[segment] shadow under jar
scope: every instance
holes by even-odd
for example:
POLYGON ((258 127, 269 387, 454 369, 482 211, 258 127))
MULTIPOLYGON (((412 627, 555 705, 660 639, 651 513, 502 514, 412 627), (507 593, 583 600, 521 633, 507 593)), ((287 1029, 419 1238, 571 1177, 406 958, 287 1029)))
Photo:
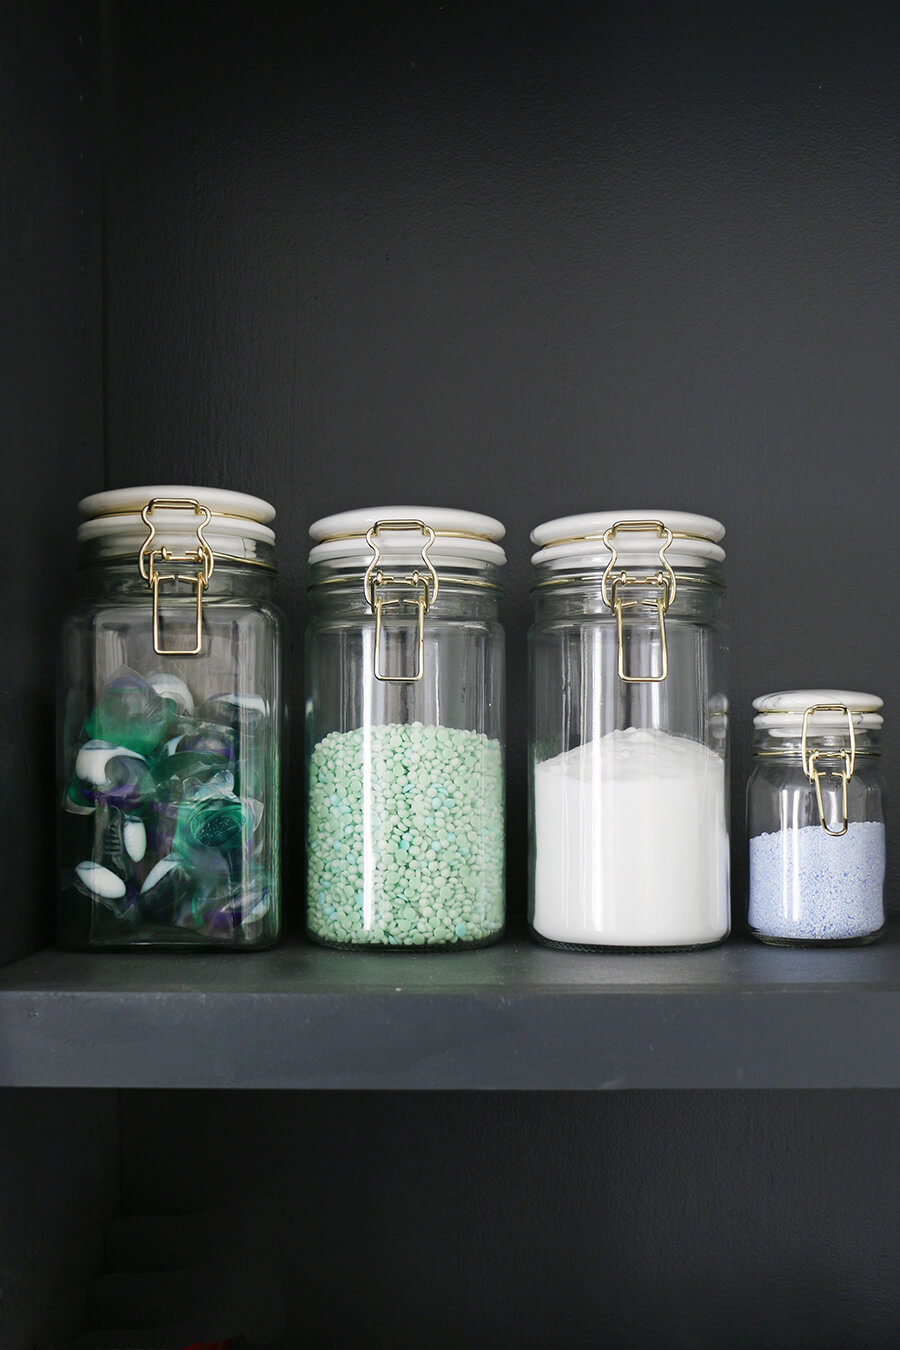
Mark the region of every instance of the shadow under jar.
POLYGON ((535 620, 529 635, 531 868, 530 920, 533 936, 551 946, 584 950, 677 950, 715 945, 730 929, 726 665, 727 642, 724 624, 723 525, 709 518, 675 512, 625 511, 589 514, 552 521, 533 531, 535 620))
POLYGON ((100 493, 79 504, 86 519, 79 529, 79 599, 65 623, 62 653, 60 767, 61 773, 59 943, 70 948, 208 948, 243 950, 272 946, 280 933, 280 749, 281 727, 280 618, 272 599, 275 571, 273 507, 256 498, 216 489, 161 485, 100 493))
POLYGON ((876 940, 884 929, 885 832, 883 787, 880 769, 883 701, 875 695, 831 689, 783 691, 756 698, 754 767, 747 788, 750 877, 748 922, 751 933, 765 943, 786 946, 858 945, 876 940))
POLYGON ((311 527, 311 620, 306 639, 307 696, 308 844, 307 926, 312 939, 332 947, 404 950, 474 948, 497 940, 504 929, 504 638, 497 614, 504 528, 497 520, 463 511, 416 507, 389 507, 347 512, 321 520, 311 527))

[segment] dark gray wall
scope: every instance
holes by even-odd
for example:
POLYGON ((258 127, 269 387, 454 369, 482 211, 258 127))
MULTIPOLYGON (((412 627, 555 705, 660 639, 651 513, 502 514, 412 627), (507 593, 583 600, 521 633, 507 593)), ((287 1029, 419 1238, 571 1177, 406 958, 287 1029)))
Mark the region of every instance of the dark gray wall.
MULTIPOLYGON (((751 697, 786 685, 837 684, 881 692, 891 713, 900 693, 891 583, 896 563, 900 238, 900 16, 895 6, 838 4, 591 4, 163 4, 111 7, 109 18, 108 486, 151 480, 210 482, 269 495, 278 505, 297 752, 306 529, 315 516, 344 507, 396 499, 460 505, 496 514, 509 525, 510 906, 524 912, 524 633, 528 618, 528 529, 545 517, 592 507, 667 506, 709 512, 727 522, 734 656, 736 902, 743 907, 743 807, 751 697)), ((298 752, 288 820, 300 821, 298 752)), ((889 766, 900 748, 891 720, 886 737, 889 766)))
MULTIPOLYGON (((219 1242, 191 1255, 195 1266, 224 1252, 254 1252, 279 1272, 287 1307, 283 1350, 352 1346, 455 1350, 463 1346, 523 1350, 645 1347, 649 1350, 787 1350, 832 1347, 895 1347, 900 1339, 900 1292, 896 1272, 900 1183, 893 1160, 900 1121, 900 1097, 889 1093, 785 1093, 411 1094, 197 1094, 123 1093, 122 1201, 124 1214, 207 1212, 230 1196, 234 1213, 219 1225, 219 1242)), ((245 1254, 243 1328, 258 1316, 258 1281, 245 1254)), ((195 1308, 204 1301, 204 1283, 191 1280, 195 1308)))
POLYGON ((103 476, 101 329, 102 311, 100 157, 97 139, 99 35, 92 5, 60 3, 5 5, 0 18, 0 310, 0 406, 2 410, 3 540, 0 552, 0 621, 3 644, 3 673, 0 682, 0 863, 7 882, 6 901, 0 908, 0 965, 51 940, 56 800, 54 762, 55 659, 62 606, 73 589, 75 500, 103 476))
MULTIPOLYGON (((0 960, 37 944, 48 931, 51 658, 79 494, 92 488, 174 477, 268 494, 278 503, 295 715, 301 707, 300 633, 307 523, 322 512, 378 499, 417 498, 493 511, 510 525, 511 909, 523 912, 524 629, 527 622, 527 529, 548 515, 591 506, 676 505, 718 514, 727 522, 735 657, 736 785, 745 778, 749 697, 789 683, 833 682, 870 687, 898 704, 893 588, 897 470, 899 14, 893 5, 600 6, 106 4, 103 83, 95 75, 98 10, 62 5, 7 7, 1 28, 5 116, 2 173, 4 463, 14 490, 2 576, 8 664, 3 696, 5 903, 0 920, 0 960), (105 195, 90 147, 103 88, 105 195), (100 304, 105 320, 105 440, 101 393, 100 304)), ((445 1343, 890 1346, 898 1342, 896 1100, 877 1094, 708 1094, 441 1098, 133 1096, 122 1114, 127 1208, 242 1206, 273 1221, 292 1329, 309 1329, 311 1343, 445 1343)), ((61 1249, 90 1263, 112 1168, 108 1129, 116 1101, 3 1095, 2 1154, 15 1162, 2 1203, 4 1289, 0 1341, 34 1340, 61 1249)), ((74 1314, 82 1266, 66 1268, 61 1306, 74 1314)), ((290 849, 300 842, 296 755, 290 849)))
MULTIPOLYGON (((70 593, 74 561, 73 505, 77 497, 103 479, 101 324, 102 306, 100 157, 97 130, 100 61, 97 14, 90 4, 3 5, 0 20, 0 405, 2 409, 3 539, 0 551, 0 621, 3 638, 3 675, 0 681, 0 865, 5 882, 0 914, 0 965, 52 940, 55 791, 53 742, 55 663, 61 609, 70 593)), ((7 1350, 65 1350, 87 1311, 87 1281, 102 1268, 102 1231, 118 1200, 118 1126, 116 1093, 0 1091, 0 1344, 7 1350)))
POLYGON ((102 1271, 104 1259, 103 1228, 115 1214, 119 1196, 117 1093, 106 1091, 6 1090, 0 1091, 0 1297, 0 1343, 4 1350, 66 1350, 88 1314, 88 1282, 102 1271))
MULTIPOLYGON (((168 479, 216 483, 270 495, 278 505, 295 747, 287 867, 300 856, 301 639, 307 526, 318 514, 378 500, 413 499, 490 511, 509 525, 510 911, 524 912, 524 635, 528 620, 528 530, 544 517, 591 507, 674 506, 708 512, 727 522, 734 654, 736 903, 743 903, 742 785, 747 775, 750 697, 785 685, 833 683, 872 689, 898 705, 898 644, 891 587, 896 551, 900 239, 900 12, 878 5, 556 5, 156 5, 108 9, 107 486, 168 479)), ((312 1343, 735 1346, 886 1346, 898 1343, 896 1102, 883 1096, 656 1095, 635 1097, 450 1098, 130 1099, 124 1120, 128 1208, 160 1203, 167 1177, 174 1208, 237 1202, 253 1176, 267 1198, 287 1289, 289 1326, 312 1343), (184 1166, 184 1139, 211 1141, 201 1168, 184 1166)), ((899 750, 891 718, 885 741, 889 766, 899 750)))

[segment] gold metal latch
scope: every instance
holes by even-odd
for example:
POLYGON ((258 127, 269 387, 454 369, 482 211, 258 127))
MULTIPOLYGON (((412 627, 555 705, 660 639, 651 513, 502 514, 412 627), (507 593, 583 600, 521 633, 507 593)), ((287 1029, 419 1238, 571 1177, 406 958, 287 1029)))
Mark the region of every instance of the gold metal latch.
POLYGON ((618 678, 626 683, 661 683, 668 678, 668 656, 665 615, 676 598, 677 586, 675 574, 665 555, 673 540, 673 533, 663 522, 654 520, 616 521, 602 536, 604 545, 610 550, 610 559, 602 577, 601 590, 604 602, 615 614, 617 626, 618 658, 618 678), (659 673, 642 675, 627 674, 625 667, 623 611, 639 604, 657 610, 661 643, 661 659, 659 673), (649 576, 631 576, 624 569, 612 577, 618 556, 612 540, 617 533, 652 532, 663 541, 659 550, 660 570, 649 576), (653 587, 662 592, 655 597, 642 600, 623 600, 618 591, 630 587, 653 587))
POLYGON ((151 589, 153 597, 153 645, 156 654, 167 656, 187 656, 200 654, 202 646, 202 594, 208 585, 214 569, 214 555, 203 533, 213 516, 208 508, 193 499, 156 499, 150 500, 140 514, 149 531, 140 551, 138 562, 141 575, 151 589), (195 588, 195 645, 191 648, 164 648, 160 642, 159 592, 161 586, 170 582, 190 585, 195 588), (181 554, 174 553, 165 546, 153 548, 158 529, 150 517, 156 509, 173 510, 191 510, 194 515, 202 518, 196 526, 198 547, 181 554), (158 571, 159 564, 192 563, 200 567, 196 574, 158 571))
POLYGON ((804 771, 815 788, 820 823, 827 833, 835 837, 841 837, 847 833, 849 821, 848 812, 848 785, 855 769, 856 748, 855 733, 852 713, 845 704, 813 705, 805 709, 802 726, 801 755, 804 771), (849 735, 849 748, 832 749, 822 748, 810 752, 808 746, 808 723, 811 715, 825 712, 838 712, 846 716, 849 735), (839 777, 842 785, 842 829, 831 829, 826 820, 821 779, 830 775, 839 777), (818 761, 827 759, 841 761, 841 770, 826 767, 818 768, 818 761))
POLYGON ((437 597, 439 588, 439 578, 427 554, 435 540, 435 530, 418 520, 390 520, 375 522, 365 535, 374 555, 364 576, 364 591, 375 618, 374 672, 376 679, 385 682, 407 683, 421 681, 424 671, 424 617, 437 597), (413 675, 387 675, 382 668, 381 649, 385 609, 412 605, 416 607, 416 654, 413 675), (391 531, 418 531, 425 539, 421 551, 421 560, 424 573, 417 568, 406 577, 397 577, 383 572, 380 567, 381 551, 378 541, 379 535, 391 531), (387 599, 381 592, 387 589, 405 587, 415 589, 416 595, 387 599))

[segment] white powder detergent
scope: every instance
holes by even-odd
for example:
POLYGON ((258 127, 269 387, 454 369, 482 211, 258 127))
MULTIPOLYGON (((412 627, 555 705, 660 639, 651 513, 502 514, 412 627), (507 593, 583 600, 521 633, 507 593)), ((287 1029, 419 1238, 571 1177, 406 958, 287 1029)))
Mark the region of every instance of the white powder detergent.
POLYGON ((534 787, 536 854, 534 930, 548 940, 574 944, 632 947, 683 946, 718 942, 729 931, 729 863, 723 759, 700 743, 654 730, 632 728, 615 732, 536 765, 534 787))

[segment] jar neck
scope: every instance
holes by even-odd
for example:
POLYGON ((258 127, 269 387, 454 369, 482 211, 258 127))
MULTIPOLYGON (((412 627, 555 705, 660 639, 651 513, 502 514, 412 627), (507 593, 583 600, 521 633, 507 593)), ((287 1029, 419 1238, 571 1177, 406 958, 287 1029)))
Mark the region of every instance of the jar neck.
MULTIPOLYGON (((625 569, 618 565, 608 577, 604 595, 604 570, 599 568, 586 571, 545 564, 536 566, 532 592, 537 622, 580 616, 613 617, 616 594, 614 581, 625 569)), ((720 563, 710 562, 693 568, 674 570, 675 594, 668 604, 667 613, 673 617, 707 619, 718 617, 725 595, 724 573, 720 563)), ((628 579, 646 581, 646 584, 631 584, 617 593, 623 601, 647 602, 648 623, 654 621, 656 599, 667 597, 667 587, 655 584, 654 578, 658 568, 627 570, 628 579)))
MULTIPOLYGON (((137 566, 142 546, 147 542, 147 531, 140 534, 107 535, 81 540, 78 546, 78 568, 100 564, 126 564, 130 562, 137 566)), ((275 569, 276 551, 273 543, 246 535, 234 534, 217 538, 211 546, 215 563, 224 562, 255 564, 275 569)), ((183 551, 190 547, 197 547, 196 537, 189 543, 160 534, 156 547, 167 544, 176 552, 180 544, 183 551)))
MULTIPOLYGON (((776 728, 756 728, 754 732, 754 754, 762 758, 802 762, 803 753, 802 730, 798 727, 783 730, 776 728)), ((812 752, 818 750, 827 755, 831 753, 836 757, 850 748, 847 728, 818 732, 807 739, 807 751, 812 752)), ((854 734, 857 757, 879 757, 881 753, 882 739, 881 729, 867 728, 856 728, 854 734)))
MULTIPOLYGON (((91 544, 82 544, 79 554, 78 582, 80 595, 89 599, 141 600, 151 604, 151 588, 141 573, 135 556, 108 558, 91 556, 91 544)), ((215 555, 213 569, 203 594, 205 601, 232 598, 265 601, 273 597, 276 574, 273 549, 264 545, 256 545, 256 549, 268 552, 269 557, 233 559, 215 555)), ((198 570, 193 564, 160 564, 160 573, 178 572, 192 575, 198 570)), ((191 588, 181 583, 176 589, 174 585, 167 586, 167 598, 190 598, 191 588)))
MULTIPOLYGON (((443 567, 439 569, 437 594, 428 605, 427 614, 429 619, 471 618, 493 620, 497 617, 500 593, 500 568, 494 564, 479 561, 465 564, 456 563, 452 572, 443 567)), ((353 567, 344 559, 316 563, 312 566, 309 587, 310 604, 314 615, 323 617, 372 616, 372 607, 365 588, 366 566, 353 567)), ((395 580, 384 584, 378 589, 385 600, 413 599, 423 593, 422 578, 426 575, 419 564, 420 584, 408 584, 413 569, 405 565, 394 569, 391 575, 395 580)))

